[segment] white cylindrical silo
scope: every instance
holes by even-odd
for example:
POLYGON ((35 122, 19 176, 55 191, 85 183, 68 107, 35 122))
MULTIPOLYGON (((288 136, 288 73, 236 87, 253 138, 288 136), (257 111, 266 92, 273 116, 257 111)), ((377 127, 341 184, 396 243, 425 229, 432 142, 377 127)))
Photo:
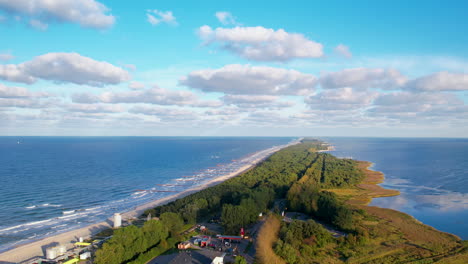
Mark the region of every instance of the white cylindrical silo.
POLYGON ((116 228, 120 227, 122 223, 122 219, 120 213, 115 213, 114 216, 114 228, 116 228))
POLYGON ((67 250, 65 245, 60 245, 56 247, 57 251, 57 255, 59 255, 59 256, 64 254, 68 251, 67 250))
POLYGON ((52 248, 47 248, 46 251, 46 258, 49 259, 55 259, 57 256, 57 248, 55 247, 50 247, 52 248))

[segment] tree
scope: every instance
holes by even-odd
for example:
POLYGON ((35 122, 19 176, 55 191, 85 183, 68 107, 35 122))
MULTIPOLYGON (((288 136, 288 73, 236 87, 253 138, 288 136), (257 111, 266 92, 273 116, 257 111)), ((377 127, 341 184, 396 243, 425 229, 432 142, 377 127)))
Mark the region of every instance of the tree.
POLYGON ((241 256, 236 256, 235 260, 235 264, 247 264, 247 262, 245 258, 241 256))
POLYGON ((184 224, 183 220, 179 214, 171 212, 167 212, 160 215, 160 217, 161 221, 166 228, 167 228, 169 232, 171 237, 178 237, 180 232, 182 229, 184 224))

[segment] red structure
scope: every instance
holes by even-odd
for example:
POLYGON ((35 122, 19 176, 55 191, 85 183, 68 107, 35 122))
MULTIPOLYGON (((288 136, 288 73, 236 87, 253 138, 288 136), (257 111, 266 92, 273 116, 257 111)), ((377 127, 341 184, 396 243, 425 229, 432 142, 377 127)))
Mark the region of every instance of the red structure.
POLYGON ((210 243, 211 239, 210 237, 206 236, 204 236, 200 242, 200 246, 203 247, 205 247, 210 243))

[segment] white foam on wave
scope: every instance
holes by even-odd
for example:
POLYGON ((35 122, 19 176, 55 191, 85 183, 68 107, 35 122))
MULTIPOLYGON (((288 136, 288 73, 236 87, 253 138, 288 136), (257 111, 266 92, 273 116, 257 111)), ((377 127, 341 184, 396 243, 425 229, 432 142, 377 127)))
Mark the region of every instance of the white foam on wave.
POLYGON ((33 206, 28 206, 24 208, 26 209, 33 209, 37 207, 36 205, 31 205, 33 206))
POLYGON ((22 227, 37 225, 38 225, 52 221, 54 219, 48 219, 44 220, 36 221, 33 222, 22 224, 10 227, 4 228, 5 229, 0 229, 0 234, 6 232, 4 231, 9 231, 21 228, 22 227))
POLYGON ((60 207, 63 205, 59 204, 50 204, 46 203, 48 204, 43 204, 44 207, 60 207))
POLYGON ((67 226, 67 224, 60 224, 62 225, 57 225, 52 227, 52 229, 57 229, 61 227, 67 226))
POLYGON ((76 212, 76 210, 70 210, 68 211, 64 211, 62 212, 64 216, 65 215, 71 214, 76 212))
POLYGON ((139 194, 132 194, 132 198, 137 199, 145 196, 149 193, 147 192, 139 192, 139 194))

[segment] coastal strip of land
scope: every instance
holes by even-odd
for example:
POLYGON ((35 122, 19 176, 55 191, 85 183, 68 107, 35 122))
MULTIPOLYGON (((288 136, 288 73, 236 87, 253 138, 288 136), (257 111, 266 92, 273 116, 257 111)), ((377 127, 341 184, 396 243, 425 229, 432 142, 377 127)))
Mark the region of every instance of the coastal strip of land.
MULTIPOLYGON (((67 249, 72 248, 74 243, 81 237, 88 238, 92 235, 96 234, 103 230, 112 228, 112 219, 110 218, 105 221, 74 230, 48 237, 29 243, 21 245, 0 254, 0 263, 18 263, 35 257, 44 256, 46 248, 59 244, 67 246, 67 249)), ((267 158, 274 153, 286 147, 300 143, 301 138, 288 144, 274 147, 255 153, 251 158, 250 162, 241 167, 237 170, 231 173, 217 177, 201 185, 195 186, 182 192, 153 201, 136 207, 132 210, 122 213, 122 219, 127 220, 135 218, 139 216, 146 210, 162 205, 189 195, 209 187, 216 185, 245 172, 267 158)))
POLYGON ((338 195, 343 196, 348 198, 347 203, 353 205, 367 205, 371 202, 373 198, 388 197, 400 195, 399 191, 390 189, 386 189, 377 184, 383 183, 385 178, 383 173, 379 171, 375 171, 370 169, 373 164, 367 161, 358 161, 357 167, 363 172, 364 176, 363 180, 359 183, 349 188, 345 188, 327 189, 327 191, 333 192, 338 195))

